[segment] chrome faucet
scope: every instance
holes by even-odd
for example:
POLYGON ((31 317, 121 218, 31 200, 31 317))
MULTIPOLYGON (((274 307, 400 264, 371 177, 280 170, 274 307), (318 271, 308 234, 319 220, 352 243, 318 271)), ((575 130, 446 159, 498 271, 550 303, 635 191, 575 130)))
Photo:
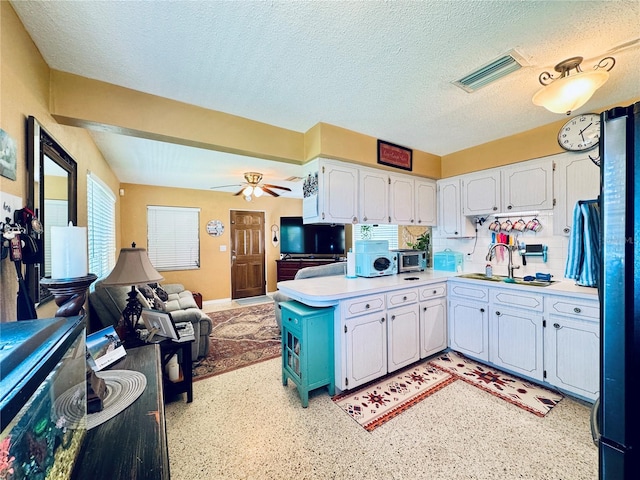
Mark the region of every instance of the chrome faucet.
POLYGON ((508 251, 508 279, 514 279, 513 271, 520 268, 520 265, 514 266, 513 263, 513 251, 518 248, 516 245, 509 245, 502 243, 496 243, 490 245, 489 250, 486 256, 486 260, 489 261, 493 258, 495 248, 499 246, 506 247, 508 251))

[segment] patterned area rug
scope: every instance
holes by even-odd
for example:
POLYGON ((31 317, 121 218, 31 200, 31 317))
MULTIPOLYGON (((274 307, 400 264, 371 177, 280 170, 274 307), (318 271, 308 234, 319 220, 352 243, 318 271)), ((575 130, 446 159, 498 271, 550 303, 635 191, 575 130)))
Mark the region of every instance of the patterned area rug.
POLYGON ((538 416, 543 417, 564 397, 560 394, 527 381, 506 374, 496 369, 470 359, 456 352, 450 351, 428 362, 433 366, 451 374, 460 379, 524 409, 538 416))
POLYGON ((347 392, 336 396, 331 399, 358 423, 369 432, 388 421, 422 400, 455 380, 453 376, 426 363, 421 364, 392 374, 368 384, 355 392, 347 392))
POLYGON ((274 303, 266 303, 216 312, 208 313, 213 323, 212 332, 209 337, 209 355, 194 365, 193 373, 195 381, 217 375, 259 362, 281 356, 281 346, 280 333, 275 319, 274 308, 274 303))

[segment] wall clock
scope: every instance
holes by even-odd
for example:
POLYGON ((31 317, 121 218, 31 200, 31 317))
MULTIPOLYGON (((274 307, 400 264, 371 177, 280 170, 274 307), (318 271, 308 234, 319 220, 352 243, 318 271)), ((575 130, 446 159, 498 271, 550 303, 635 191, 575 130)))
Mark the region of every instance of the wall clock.
POLYGON ((590 150, 594 148, 598 145, 600 137, 600 115, 595 113, 586 113, 572 118, 563 125, 558 134, 558 143, 563 149, 576 152, 590 150))
POLYGON ((207 233, 212 236, 221 236, 224 231, 224 227, 223 223, 219 220, 212 220, 207 223, 206 228, 207 233))

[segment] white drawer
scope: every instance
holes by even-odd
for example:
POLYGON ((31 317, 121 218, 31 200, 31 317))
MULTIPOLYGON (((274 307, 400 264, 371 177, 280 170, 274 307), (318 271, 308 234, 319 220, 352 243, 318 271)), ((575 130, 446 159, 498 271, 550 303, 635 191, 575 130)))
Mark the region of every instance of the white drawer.
POLYGON ((384 295, 375 295, 359 297, 341 302, 342 314, 344 318, 347 318, 383 310, 385 307, 385 300, 384 295))
POLYGON ((408 289, 387 294, 387 308, 392 308, 410 304, 414 303, 418 301, 418 289, 408 289))
POLYGON ((428 300, 434 298, 442 297, 446 295, 446 283, 440 283, 424 286, 419 288, 419 295, 420 301, 428 300))
POLYGON ((490 289, 491 303, 499 305, 521 308, 540 312, 544 312, 544 296, 541 294, 526 292, 520 292, 512 290, 490 289))
POLYGON ((549 313, 570 316, 574 318, 582 318, 595 320, 599 320, 600 316, 599 309, 599 301, 579 300, 573 299, 566 297, 548 297, 549 306, 548 307, 549 313))
POLYGON ((472 285, 468 283, 462 283, 451 282, 449 285, 449 294, 452 296, 461 297, 465 299, 471 300, 482 301, 488 301, 489 297, 488 292, 488 288, 472 285))

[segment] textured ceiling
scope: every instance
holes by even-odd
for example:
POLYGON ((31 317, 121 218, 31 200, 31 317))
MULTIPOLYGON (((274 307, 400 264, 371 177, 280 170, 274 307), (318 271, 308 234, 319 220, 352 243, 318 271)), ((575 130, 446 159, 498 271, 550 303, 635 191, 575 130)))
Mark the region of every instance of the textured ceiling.
MULTIPOLYGON (((640 37, 640 1, 362 1, 259 1, 194 1, 46 1, 11 1, 15 9, 45 59, 52 68, 302 132, 321 121, 441 156, 552 122, 563 118, 533 105, 530 98, 540 87, 537 76, 565 58, 578 55, 593 60, 582 65, 588 69, 610 50, 640 37), (514 47, 530 65, 470 95, 450 83, 514 47)), ((237 182, 239 178, 225 175, 223 165, 236 165, 236 171, 247 171, 243 157, 217 159, 217 152, 195 152, 207 167, 195 178, 177 181, 180 165, 170 158, 186 158, 193 154, 192 148, 162 145, 148 148, 142 140, 104 133, 94 133, 95 140, 121 181, 200 188, 237 182)), ((598 109, 640 95, 640 48, 619 49, 609 80, 578 113, 598 109)), ((275 165, 266 179, 272 183, 292 174, 291 166, 275 165)), ((269 168, 262 160, 254 168, 269 168)))

